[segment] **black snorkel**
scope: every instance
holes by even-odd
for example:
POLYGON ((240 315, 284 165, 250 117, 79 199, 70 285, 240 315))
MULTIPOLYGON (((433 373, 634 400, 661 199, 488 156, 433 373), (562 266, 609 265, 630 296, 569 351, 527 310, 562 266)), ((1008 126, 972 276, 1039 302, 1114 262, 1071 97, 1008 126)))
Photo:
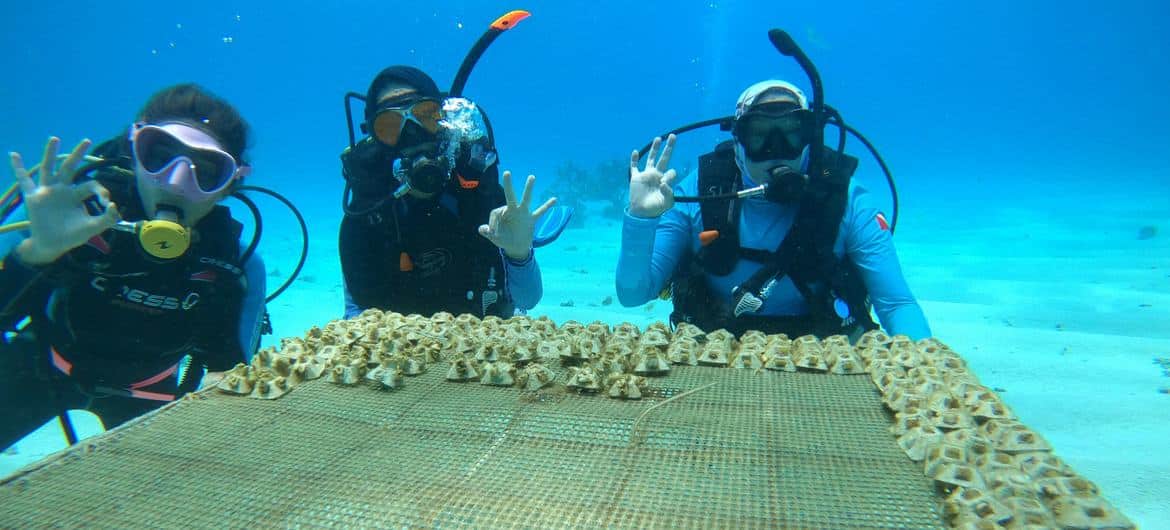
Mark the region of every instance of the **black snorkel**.
POLYGON ((521 21, 529 17, 530 13, 523 10, 513 10, 496 19, 480 37, 466 55, 453 81, 447 97, 460 97, 468 79, 475 65, 490 45, 504 32, 514 27, 521 21))
POLYGON ((814 120, 808 153, 808 175, 815 176, 822 174, 824 165, 822 152, 820 148, 824 142, 824 128, 827 122, 825 110, 823 87, 819 73, 815 66, 803 51, 785 31, 778 29, 773 29, 768 32, 769 39, 775 48, 783 55, 794 58, 808 77, 813 90, 813 97, 810 105, 814 120))
MULTIPOLYGON (((812 86, 813 96, 810 102, 810 111, 814 118, 809 145, 813 147, 808 150, 808 178, 814 178, 825 171, 823 154, 820 148, 824 143, 824 129, 829 123, 838 128, 837 152, 844 153, 847 133, 851 134, 863 143, 882 169, 892 196, 893 215, 890 221, 890 231, 893 232, 897 222, 899 206, 896 186, 890 170, 874 146, 859 132, 846 124, 838 111, 825 103, 822 82, 816 67, 804 52, 786 32, 780 29, 773 29, 768 32, 769 39, 778 52, 795 60, 806 74, 812 86)), ((774 181, 783 181, 790 183, 782 190, 780 186, 766 184, 747 189, 715 195, 691 196, 674 196, 674 202, 691 203, 712 200, 741 199, 763 196, 773 201, 778 197, 800 192, 793 183, 808 179, 793 169, 782 166, 774 170, 774 181)), ((683 126, 659 135, 664 138, 671 134, 679 134, 717 124, 724 131, 731 131, 735 122, 735 116, 725 116, 683 126)), ((648 143, 639 150, 639 158, 643 157, 650 149, 652 143, 648 143)))
MULTIPOLYGON (((514 27, 521 21, 529 17, 530 12, 522 10, 513 10, 496 19, 474 44, 465 57, 447 93, 442 94, 442 98, 460 97, 475 66, 489 47, 501 34, 514 27)), ((359 100, 368 105, 366 96, 352 91, 346 93, 343 100, 347 125, 349 148, 343 156, 354 151, 358 147, 352 115, 352 100, 359 100)), ((347 176, 342 199, 343 212, 348 215, 363 215, 371 212, 382 206, 387 199, 375 201, 372 206, 359 210, 353 209, 350 200, 352 192, 351 182, 347 176)), ((363 134, 369 134, 368 125, 363 121, 359 127, 363 134)), ((487 126, 490 132, 490 123, 487 126)))

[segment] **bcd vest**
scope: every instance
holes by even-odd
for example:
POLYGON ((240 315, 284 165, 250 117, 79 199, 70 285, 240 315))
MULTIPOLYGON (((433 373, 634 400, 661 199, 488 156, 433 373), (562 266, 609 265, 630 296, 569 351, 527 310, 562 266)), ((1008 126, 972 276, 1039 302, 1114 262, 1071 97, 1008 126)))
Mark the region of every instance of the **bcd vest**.
MULTIPOLYGON (((738 199, 705 200, 700 206, 704 233, 713 231, 719 235, 681 264, 670 286, 674 307, 671 323, 689 322, 707 331, 723 328, 739 335, 751 329, 770 333, 786 333, 791 337, 812 334, 822 337, 842 333, 855 338, 865 331, 877 327, 870 316, 868 294, 855 265, 847 258, 838 258, 833 250, 848 198, 849 181, 858 164, 857 158, 822 147, 825 169, 822 175, 811 178, 801 199, 796 219, 780 246, 773 252, 741 247, 738 232, 740 209, 738 199), (760 270, 736 290, 757 294, 767 281, 787 275, 805 299, 810 311, 808 315, 790 316, 734 315, 733 308, 711 293, 704 274, 723 276, 730 273, 739 259, 747 259, 765 264, 760 270)), ((702 195, 733 193, 743 188, 731 141, 725 141, 699 159, 698 191, 702 195)))
MULTIPOLYGON (((348 290, 358 307, 428 315, 441 311, 457 314, 495 315, 505 318, 513 316, 514 307, 506 288, 504 263, 498 248, 478 233, 478 226, 487 222, 491 210, 503 203, 502 190, 496 181, 483 178, 477 181, 464 178, 459 164, 444 193, 454 200, 456 213, 436 199, 392 198, 390 178, 367 175, 360 165, 373 155, 359 155, 361 148, 358 153, 342 155, 344 172, 355 192, 354 205, 357 210, 367 210, 370 203, 379 199, 383 204, 358 215, 347 215, 343 220, 339 248, 348 290)), ((490 169, 485 175, 495 175, 490 169)))

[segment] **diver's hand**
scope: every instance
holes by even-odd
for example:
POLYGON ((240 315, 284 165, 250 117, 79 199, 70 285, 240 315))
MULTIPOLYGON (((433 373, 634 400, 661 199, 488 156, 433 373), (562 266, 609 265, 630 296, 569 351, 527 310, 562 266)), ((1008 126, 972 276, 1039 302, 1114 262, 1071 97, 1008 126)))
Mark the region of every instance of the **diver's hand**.
POLYGON ((677 136, 671 134, 667 139, 665 147, 662 147, 662 137, 656 137, 646 158, 646 164, 643 170, 638 170, 638 151, 632 152, 630 166, 629 213, 635 217, 657 218, 674 205, 673 191, 671 185, 676 177, 676 171, 668 167, 677 136))
POLYGON ((116 205, 109 200, 109 192, 96 181, 89 181, 76 185, 72 183, 75 172, 92 142, 84 139, 58 167, 56 161, 60 139, 52 136, 46 145, 37 180, 33 179, 25 168, 20 153, 10 152, 11 164, 28 214, 30 237, 21 242, 17 249, 19 259, 31 265, 48 264, 114 225, 120 218, 116 205), (103 214, 93 217, 85 207, 84 200, 94 195, 105 210, 103 214))
POLYGON ((527 258, 532 248, 532 242, 536 220, 544 214, 556 201, 555 197, 549 199, 533 211, 529 211, 532 189, 536 176, 528 175, 521 200, 517 203, 511 182, 511 172, 506 170, 503 174, 503 187, 506 199, 506 205, 494 209, 490 214, 488 224, 480 225, 478 230, 480 234, 502 249, 509 258, 519 261, 527 258))

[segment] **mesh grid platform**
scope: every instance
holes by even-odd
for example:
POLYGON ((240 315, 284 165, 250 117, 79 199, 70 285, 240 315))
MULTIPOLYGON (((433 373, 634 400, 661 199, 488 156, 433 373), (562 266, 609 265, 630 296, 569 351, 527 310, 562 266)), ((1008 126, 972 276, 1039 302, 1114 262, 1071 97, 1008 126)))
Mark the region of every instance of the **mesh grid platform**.
POLYGON ((322 379, 306 382, 281 399, 267 401, 203 391, 10 476, 0 486, 0 527, 287 527, 578 528, 611 527, 730 528, 945 528, 935 486, 896 444, 878 391, 867 377, 680 366, 669 377, 650 379, 648 396, 633 402, 557 389, 525 394, 515 389, 445 381, 439 368, 406 380, 406 387, 392 391, 334 385, 322 379), (716 384, 665 404, 634 421, 653 404, 711 383, 716 384))

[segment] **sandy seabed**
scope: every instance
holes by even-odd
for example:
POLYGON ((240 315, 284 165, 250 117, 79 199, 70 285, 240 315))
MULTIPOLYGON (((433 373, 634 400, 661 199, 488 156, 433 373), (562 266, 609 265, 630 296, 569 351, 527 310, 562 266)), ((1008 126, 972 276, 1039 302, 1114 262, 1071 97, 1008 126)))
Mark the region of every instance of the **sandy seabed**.
MULTIPOLYGON (((935 335, 964 356, 985 385, 995 388, 1023 421, 1044 435, 1063 459, 1102 488, 1103 495, 1144 528, 1170 528, 1170 382, 1154 359, 1170 357, 1170 213, 1166 197, 1136 208, 1132 203, 1091 204, 1091 214, 1051 196, 1048 207, 987 209, 984 205, 936 207, 916 203, 898 227, 898 250, 905 275, 924 309, 935 335)), ((614 293, 614 271, 619 247, 620 223, 595 219, 587 229, 568 229, 559 241, 538 251, 545 287, 543 301, 528 314, 548 316, 554 320, 630 322, 643 326, 667 317, 670 302, 657 301, 635 308, 620 307, 614 293)), ((309 216, 312 233, 310 262, 295 285, 270 306, 276 333, 265 340, 266 345, 339 317, 342 309, 341 275, 336 253, 336 219, 331 215, 309 216)), ((55 420, 0 456, 0 476, 65 447, 55 420)), ((270 227, 262 248, 271 272, 270 289, 287 274, 300 247, 299 233, 290 227, 270 227)), ((72 413, 80 435, 100 432, 100 423, 86 412, 72 413)))

